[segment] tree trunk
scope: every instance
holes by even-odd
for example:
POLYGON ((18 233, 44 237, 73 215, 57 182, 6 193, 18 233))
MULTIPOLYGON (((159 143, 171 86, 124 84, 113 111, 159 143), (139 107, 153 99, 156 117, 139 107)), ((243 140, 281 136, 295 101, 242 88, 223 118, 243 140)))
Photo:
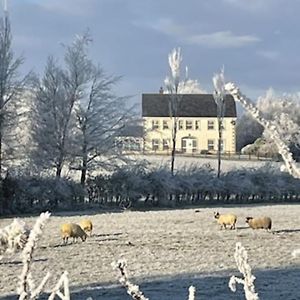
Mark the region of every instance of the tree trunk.
POLYGON ((176 145, 177 129, 177 121, 175 117, 174 119, 172 135, 172 145, 171 162, 171 171, 172 177, 174 174, 175 157, 176 153, 176 145))
POLYGON ((217 178, 220 178, 221 164, 221 149, 222 133, 222 121, 220 117, 218 117, 218 163, 217 174, 217 178))

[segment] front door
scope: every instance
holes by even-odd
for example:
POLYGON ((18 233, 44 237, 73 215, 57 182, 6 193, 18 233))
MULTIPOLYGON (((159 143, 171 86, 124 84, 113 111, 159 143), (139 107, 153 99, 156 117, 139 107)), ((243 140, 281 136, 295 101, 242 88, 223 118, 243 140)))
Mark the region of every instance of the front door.
POLYGON ((197 148, 197 142, 195 138, 189 137, 185 137, 187 138, 182 138, 182 152, 187 153, 192 153, 196 152, 197 148))

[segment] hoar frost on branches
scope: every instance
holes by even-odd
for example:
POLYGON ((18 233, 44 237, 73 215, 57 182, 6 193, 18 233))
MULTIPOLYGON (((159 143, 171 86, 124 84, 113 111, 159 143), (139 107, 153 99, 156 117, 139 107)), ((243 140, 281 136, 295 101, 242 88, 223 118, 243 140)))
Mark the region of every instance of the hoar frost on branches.
POLYGON ((248 256, 247 252, 244 247, 240 243, 236 243, 236 248, 234 256, 237 266, 240 272, 243 274, 244 278, 239 278, 235 276, 231 276, 229 283, 229 287, 234 293, 236 290, 236 284, 239 283, 243 285, 244 286, 245 296, 246 300, 259 300, 258 294, 255 292, 255 288, 254 283, 255 277, 252 273, 251 267, 248 263, 248 256))
POLYGON ((245 109, 251 113, 251 114, 265 129, 278 148, 278 151, 281 155, 284 161, 286 170, 295 178, 300 178, 300 171, 297 166, 295 161, 293 158, 289 148, 282 140, 281 136, 274 121, 268 121, 263 118, 261 113, 253 103, 247 97, 242 94, 236 86, 232 83, 227 83, 224 88, 234 97, 235 101, 240 102, 245 109))
POLYGON ((9 225, 0 230, 0 260, 2 259, 2 255, 6 252, 7 253, 14 253, 18 250, 24 248, 30 232, 29 227, 22 221, 18 219, 14 219, 12 223, 9 225))

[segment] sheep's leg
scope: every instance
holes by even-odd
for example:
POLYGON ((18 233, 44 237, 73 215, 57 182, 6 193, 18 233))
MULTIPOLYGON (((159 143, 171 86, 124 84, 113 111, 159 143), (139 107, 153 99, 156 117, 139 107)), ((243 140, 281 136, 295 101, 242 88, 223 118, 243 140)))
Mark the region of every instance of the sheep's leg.
POLYGON ((226 229, 226 224, 223 224, 225 231, 226 229))

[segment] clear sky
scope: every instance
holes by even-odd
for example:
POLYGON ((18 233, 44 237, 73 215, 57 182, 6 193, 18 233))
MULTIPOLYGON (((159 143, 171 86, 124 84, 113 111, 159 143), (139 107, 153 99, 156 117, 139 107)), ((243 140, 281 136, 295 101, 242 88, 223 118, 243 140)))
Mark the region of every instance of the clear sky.
POLYGON ((62 43, 70 43, 76 34, 85 32, 88 27, 93 39, 90 51, 93 60, 101 65, 108 73, 124 76, 117 90, 118 95, 135 95, 132 100, 139 102, 141 93, 157 92, 169 71, 167 57, 169 52, 175 47, 181 47, 183 58, 183 64, 188 66, 190 79, 197 79, 202 87, 212 93, 212 77, 224 64, 226 80, 235 81, 250 98, 254 99, 271 86, 278 92, 294 92, 300 90, 300 57, 299 53, 300 43, 299 24, 300 1, 296 0, 145 0, 7 0, 14 38, 14 49, 17 54, 22 54, 26 59, 22 71, 32 70, 42 72, 47 56, 51 54, 61 58, 63 51, 62 43))

